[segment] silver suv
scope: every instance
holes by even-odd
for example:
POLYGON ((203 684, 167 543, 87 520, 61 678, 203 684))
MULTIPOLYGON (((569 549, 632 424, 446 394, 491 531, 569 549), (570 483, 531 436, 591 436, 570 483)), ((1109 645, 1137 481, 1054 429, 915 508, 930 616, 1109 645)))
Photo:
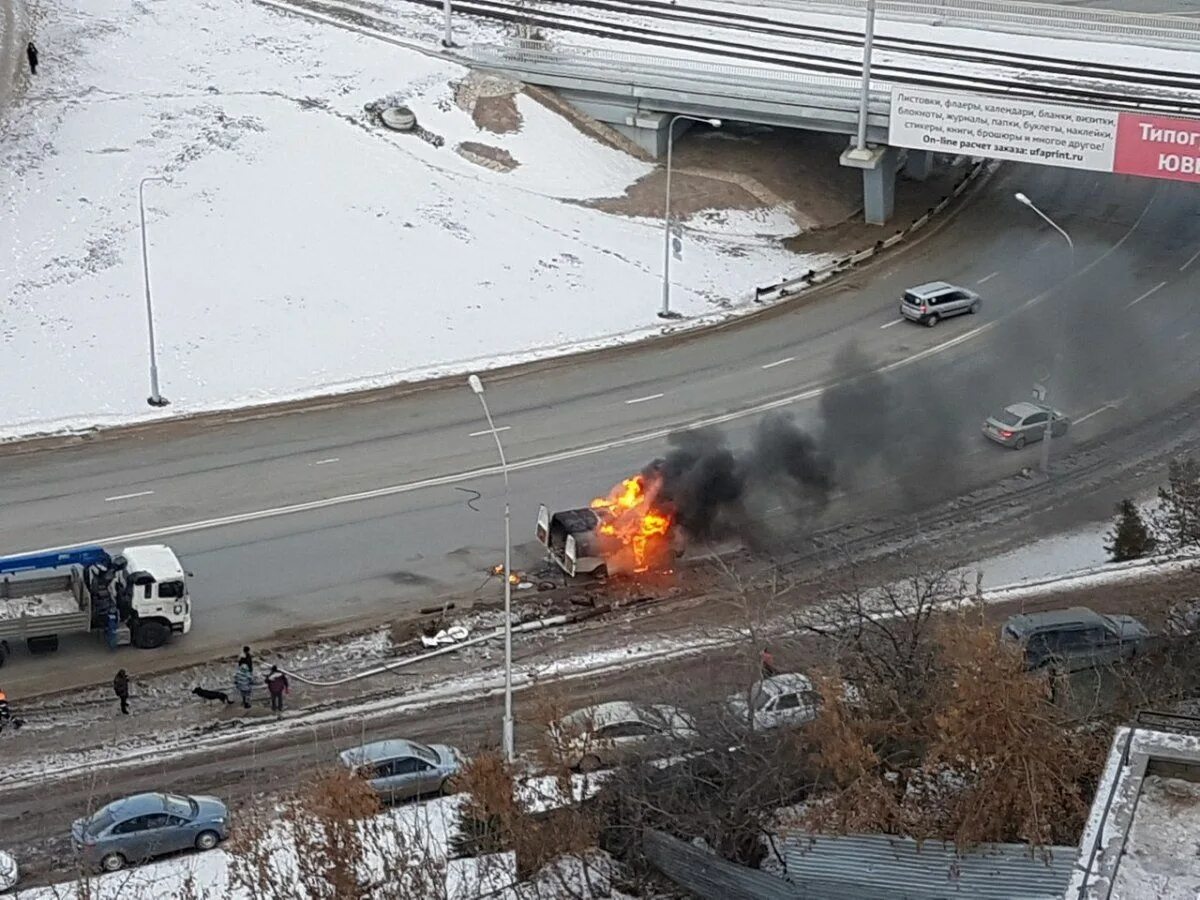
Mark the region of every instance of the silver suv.
POLYGON ((941 319, 967 313, 975 314, 980 309, 980 295, 967 289, 939 281, 927 283, 908 289, 904 294, 900 304, 900 312, 904 318, 931 327, 936 326, 941 319))
POLYGON ((1096 667, 1134 656, 1149 635, 1148 629, 1136 618, 1126 615, 1103 615, 1085 607, 1074 607, 1065 609, 1013 615, 1002 628, 1002 638, 1017 644, 1022 648, 1028 669, 1050 668, 1065 673, 1096 667))

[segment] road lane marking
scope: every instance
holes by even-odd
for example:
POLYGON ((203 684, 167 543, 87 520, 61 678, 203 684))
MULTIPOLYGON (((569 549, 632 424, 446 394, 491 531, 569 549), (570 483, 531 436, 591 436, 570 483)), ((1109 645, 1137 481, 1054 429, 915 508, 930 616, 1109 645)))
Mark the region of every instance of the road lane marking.
POLYGON ((1186 331, 1179 335, 1177 339, 1180 340, 1184 340, 1194 333, 1191 331, 1186 331))
MULTIPOLYGON (((492 429, 485 429, 485 430, 474 432, 469 434, 469 437, 477 437, 494 434, 492 429)), ((512 426, 501 426, 494 429, 495 433, 498 433, 510 430, 512 426)))
POLYGON ((317 466, 329 464, 339 462, 341 458, 335 457, 316 461, 312 464, 317 466))
POLYGON ((884 324, 880 326, 880 329, 886 329, 901 323, 906 320, 902 317, 901 317, 884 324))
POLYGON ((1127 304, 1126 309, 1131 308, 1154 294, 1169 282, 1164 281, 1156 285, 1128 304, 1127 304))
POLYGON ((998 270, 983 277, 976 282, 977 284, 981 285, 989 281, 1000 274, 998 270))
POLYGON ((658 393, 647 396, 626 400, 624 404, 628 405, 637 404, 658 399, 663 397, 664 393, 658 393))
POLYGON ((1107 411, 1117 409, 1116 405, 1111 403, 1107 403, 1088 413, 1073 420, 1072 424, 1077 425, 1082 423, 1095 416, 1107 411))
POLYGON ((762 365, 761 368, 765 370, 789 363, 795 360, 795 357, 786 357, 788 358, 781 359, 774 362, 762 365))
POLYGON ((130 499, 152 495, 156 492, 152 490, 148 490, 144 491, 113 496, 104 498, 105 502, 111 502, 130 499))
POLYGON ((1190 267, 1192 263, 1196 261, 1197 258, 1200 258, 1200 250, 1196 250, 1198 251, 1191 257, 1181 266, 1180 265, 1179 271, 1183 271, 1190 267))
MULTIPOLYGON (((182 534, 394 496, 419 490, 501 475, 503 470, 498 464, 476 469, 437 476, 420 481, 396 484, 356 493, 336 496, 300 503, 162 527, 131 534, 96 538, 39 550, 20 551, 22 554, 53 552, 85 546, 123 543, 182 534)), ((511 462, 507 465, 510 472, 535 468, 663 439, 676 432, 717 426, 817 398, 830 388, 861 375, 839 381, 818 383, 793 394, 755 404, 725 413, 646 432, 628 435, 597 444, 511 462)), ((989 331, 998 326, 1002 320, 997 318, 947 340, 862 374, 886 374, 940 354, 989 331)), ((1157 185, 1154 193, 1124 235, 1097 257, 1074 273, 1075 277, 1085 274, 1120 249, 1137 230, 1153 206, 1162 185, 1157 185)), ((1056 285, 1022 302, 1012 313, 1032 308, 1054 294, 1062 286, 1056 285)))

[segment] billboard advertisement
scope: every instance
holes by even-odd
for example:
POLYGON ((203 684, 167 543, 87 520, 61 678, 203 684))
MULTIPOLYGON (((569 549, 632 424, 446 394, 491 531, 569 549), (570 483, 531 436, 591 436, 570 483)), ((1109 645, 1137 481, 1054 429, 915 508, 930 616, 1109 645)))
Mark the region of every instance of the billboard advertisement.
POLYGON ((1200 182, 1200 120, 1106 110, 981 95, 896 87, 892 88, 888 144, 898 147, 1089 170, 1200 182))

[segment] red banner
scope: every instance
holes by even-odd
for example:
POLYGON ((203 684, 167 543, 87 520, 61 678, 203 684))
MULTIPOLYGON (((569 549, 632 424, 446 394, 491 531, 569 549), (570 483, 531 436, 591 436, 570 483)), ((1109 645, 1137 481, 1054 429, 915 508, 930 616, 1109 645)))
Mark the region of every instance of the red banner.
POLYGON ((1113 172, 1119 173, 1185 181, 1200 182, 1200 120, 1121 112, 1118 121, 1113 172))

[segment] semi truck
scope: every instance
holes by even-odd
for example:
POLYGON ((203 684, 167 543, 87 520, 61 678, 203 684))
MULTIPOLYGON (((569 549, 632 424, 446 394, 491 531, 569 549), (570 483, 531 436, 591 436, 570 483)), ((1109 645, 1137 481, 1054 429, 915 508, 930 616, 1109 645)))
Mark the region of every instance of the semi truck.
POLYGON ((176 634, 188 634, 192 623, 186 573, 174 551, 165 545, 131 546, 113 556, 97 545, 68 550, 0 557, 0 666, 18 641, 23 640, 31 654, 57 651, 60 636, 92 632, 103 633, 113 646, 128 643, 140 648, 158 648, 176 634))

